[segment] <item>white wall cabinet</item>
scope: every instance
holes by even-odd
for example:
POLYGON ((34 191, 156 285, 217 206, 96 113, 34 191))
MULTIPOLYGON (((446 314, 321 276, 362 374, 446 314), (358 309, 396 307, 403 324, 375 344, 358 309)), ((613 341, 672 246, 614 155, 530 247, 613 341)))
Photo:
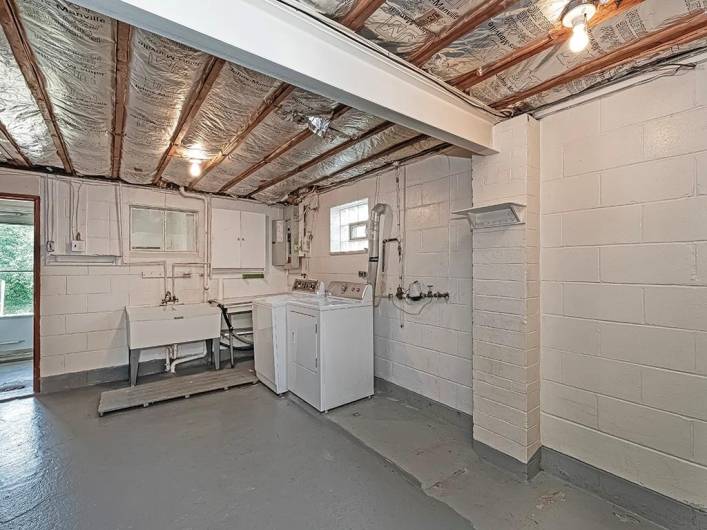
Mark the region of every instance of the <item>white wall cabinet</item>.
POLYGON ((260 213, 232 210, 212 209, 211 244, 212 267, 218 269, 264 269, 266 262, 266 216, 260 213))

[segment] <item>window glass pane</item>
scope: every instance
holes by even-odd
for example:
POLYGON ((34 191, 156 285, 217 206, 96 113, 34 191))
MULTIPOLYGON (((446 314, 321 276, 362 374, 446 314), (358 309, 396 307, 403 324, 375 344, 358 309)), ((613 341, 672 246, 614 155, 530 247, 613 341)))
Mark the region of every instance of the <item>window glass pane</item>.
POLYGON ((368 245, 366 237, 366 223, 368 219, 368 199, 360 200, 332 207, 330 211, 330 252, 349 252, 365 250, 368 245), (361 226, 352 226, 360 223, 364 224, 361 226))
POLYGON ((24 314, 33 312, 33 257, 34 253, 33 242, 34 237, 32 225, 6 224, 2 223, 0 227, 0 272, 0 315, 24 314))
POLYGON ((131 210, 131 248, 138 250, 163 250, 164 226, 164 211, 159 209, 143 208, 132 207, 131 210))
POLYGON ((170 251, 193 252, 196 250, 195 239, 195 214, 191 212, 171 211, 166 211, 165 242, 165 250, 170 251))

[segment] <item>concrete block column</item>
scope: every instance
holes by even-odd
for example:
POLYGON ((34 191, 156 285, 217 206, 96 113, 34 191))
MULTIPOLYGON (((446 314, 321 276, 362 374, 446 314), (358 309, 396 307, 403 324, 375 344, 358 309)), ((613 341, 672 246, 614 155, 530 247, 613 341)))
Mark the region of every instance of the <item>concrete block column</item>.
POLYGON ((490 156, 472 158, 473 206, 512 201, 527 205, 526 224, 490 229, 476 229, 473 233, 473 393, 474 440, 511 457, 522 464, 527 464, 540 448, 539 411, 539 274, 538 260, 539 236, 538 232, 539 210, 539 124, 531 117, 523 115, 496 125, 494 129, 494 146, 500 153, 490 156))

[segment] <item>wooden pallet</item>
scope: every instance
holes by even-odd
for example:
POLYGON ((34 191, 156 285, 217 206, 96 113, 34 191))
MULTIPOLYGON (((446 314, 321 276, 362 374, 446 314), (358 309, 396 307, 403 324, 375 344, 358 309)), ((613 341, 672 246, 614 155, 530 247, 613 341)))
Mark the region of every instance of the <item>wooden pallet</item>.
POLYGON ((181 376, 125 388, 107 391, 101 393, 98 409, 99 417, 108 412, 127 409, 141 406, 146 407, 154 403, 180 398, 188 398, 193 395, 219 390, 226 390, 230 388, 258 382, 257 378, 252 371, 241 368, 231 369, 227 368, 223 370, 203 372, 193 375, 181 376))

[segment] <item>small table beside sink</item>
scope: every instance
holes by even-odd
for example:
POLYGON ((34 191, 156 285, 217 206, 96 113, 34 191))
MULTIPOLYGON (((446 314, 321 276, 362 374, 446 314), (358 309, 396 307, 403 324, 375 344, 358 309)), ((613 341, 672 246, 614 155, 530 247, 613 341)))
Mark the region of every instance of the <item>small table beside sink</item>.
POLYGON ((219 309, 207 303, 198 304, 176 304, 151 307, 126 307, 129 351, 130 379, 131 386, 136 386, 140 354, 143 349, 204 340, 211 355, 216 369, 220 369, 220 359, 218 342, 220 338, 221 328, 221 313, 219 309))

